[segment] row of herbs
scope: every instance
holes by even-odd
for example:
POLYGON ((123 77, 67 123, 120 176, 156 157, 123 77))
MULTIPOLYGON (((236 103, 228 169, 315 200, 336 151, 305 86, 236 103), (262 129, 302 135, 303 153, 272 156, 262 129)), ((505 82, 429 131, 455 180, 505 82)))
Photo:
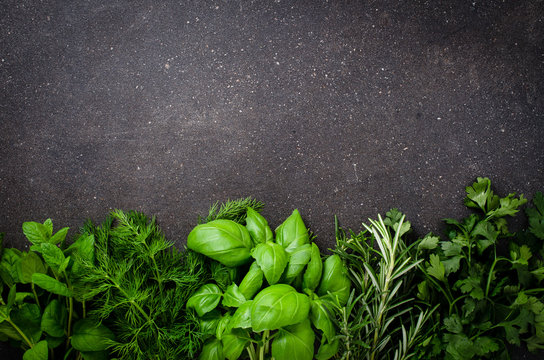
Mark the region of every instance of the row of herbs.
POLYGON ((417 240, 403 214, 395 209, 364 224, 361 232, 342 229, 335 218, 336 246, 323 256, 297 209, 274 232, 260 212, 263 204, 250 198, 212 205, 209 214, 189 233, 186 251, 179 251, 163 236, 154 219, 137 212, 113 211, 102 224, 87 223, 67 242, 68 227, 53 233, 52 221, 23 223, 23 232, 31 244, 28 251, 0 247, 0 340, 21 349, 24 360, 43 359, 259 359, 321 359, 508 359, 515 346, 526 346, 532 353, 544 350, 544 195, 536 193, 532 206, 526 208, 527 226, 513 234, 507 224, 528 200, 513 193, 501 198, 493 192, 488 178, 480 178, 466 189, 465 205, 475 211, 462 220, 446 219, 446 237, 429 234, 417 240))

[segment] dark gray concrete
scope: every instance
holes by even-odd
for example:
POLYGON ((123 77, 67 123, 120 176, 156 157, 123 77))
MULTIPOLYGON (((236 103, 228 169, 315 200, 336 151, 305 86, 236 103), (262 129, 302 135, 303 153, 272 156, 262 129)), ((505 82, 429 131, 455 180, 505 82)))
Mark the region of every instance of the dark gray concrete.
POLYGON ((198 214, 204 214, 212 201, 251 195, 267 203, 264 214, 275 227, 297 206, 317 236, 321 248, 333 246, 333 214, 337 214, 344 225, 358 229, 361 220, 400 206, 420 234, 441 229, 440 218, 466 215, 462 202, 464 187, 477 176, 488 176, 502 195, 511 190, 529 195, 544 188, 544 22, 543 1, 298 1, 20 1, 3 1, 1 5, 0 120, 0 231, 6 232, 7 246, 25 246, 20 229, 22 221, 53 219, 55 225, 76 228, 88 217, 100 221, 110 208, 137 209, 157 216, 167 235, 181 247, 198 214))

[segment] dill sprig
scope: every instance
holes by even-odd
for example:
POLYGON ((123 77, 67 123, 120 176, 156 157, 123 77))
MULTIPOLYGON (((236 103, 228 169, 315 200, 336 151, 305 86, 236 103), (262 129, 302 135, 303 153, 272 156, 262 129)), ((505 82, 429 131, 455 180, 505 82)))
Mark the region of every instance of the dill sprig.
POLYGON ((209 210, 209 213, 204 222, 208 222, 220 219, 231 220, 241 224, 245 224, 245 220, 248 207, 251 207, 254 211, 260 212, 264 205, 263 203, 250 197, 232 200, 228 200, 220 205, 219 202, 212 204, 209 210))
POLYGON ((90 314, 106 324, 116 333, 117 338, 112 350, 113 354, 121 359, 173 359, 194 358, 202 343, 198 322, 191 313, 185 311, 185 303, 192 293, 209 280, 210 274, 205 259, 200 255, 191 251, 179 252, 164 236, 158 227, 154 218, 150 219, 138 212, 116 210, 98 227, 88 221, 80 232, 80 236, 94 235, 95 257, 93 262, 79 259, 82 267, 76 285, 79 295, 85 300, 92 300, 93 305, 90 314))

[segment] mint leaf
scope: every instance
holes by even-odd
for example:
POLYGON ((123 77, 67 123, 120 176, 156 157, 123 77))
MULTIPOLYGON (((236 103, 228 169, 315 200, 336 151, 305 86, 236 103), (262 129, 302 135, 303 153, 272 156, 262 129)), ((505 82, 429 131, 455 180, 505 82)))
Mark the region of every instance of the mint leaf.
POLYGON ((29 241, 33 244, 37 244, 43 242, 47 242, 50 236, 49 230, 49 226, 35 222, 24 222, 22 226, 23 232, 29 241))

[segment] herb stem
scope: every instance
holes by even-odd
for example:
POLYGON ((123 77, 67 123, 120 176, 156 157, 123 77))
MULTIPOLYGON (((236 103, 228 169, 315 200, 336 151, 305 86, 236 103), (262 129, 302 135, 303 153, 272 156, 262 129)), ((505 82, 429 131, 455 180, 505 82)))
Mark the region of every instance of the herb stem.
POLYGON ((495 258, 490 269, 487 280, 485 295, 486 299, 488 297, 489 291, 490 286, 494 271, 494 269, 497 263, 502 260, 507 261, 509 261, 510 260, 502 257, 497 257, 499 258, 495 258))
POLYGON ((32 282, 31 284, 31 288, 34 295, 37 306, 41 309, 41 308, 40 304, 39 299, 36 292, 34 283, 32 282))
POLYGON ((12 321, 10 317, 9 317, 5 319, 19 334, 22 338, 27 344, 30 348, 33 348, 34 346, 33 342, 31 342, 21 329, 12 321))

